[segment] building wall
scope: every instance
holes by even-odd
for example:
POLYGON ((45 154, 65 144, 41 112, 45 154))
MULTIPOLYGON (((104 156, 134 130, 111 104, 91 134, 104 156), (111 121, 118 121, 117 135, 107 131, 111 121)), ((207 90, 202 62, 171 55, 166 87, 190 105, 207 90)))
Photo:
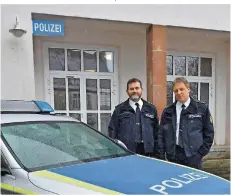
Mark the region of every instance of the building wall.
MULTIPOLYGON (((118 93, 119 97, 119 103, 127 99, 126 88, 126 83, 129 78, 136 77, 140 78, 143 83, 146 84, 146 25, 129 24, 125 24, 116 22, 110 22, 91 20, 79 19, 75 19, 67 17, 64 19, 65 25, 65 36, 60 38, 60 37, 34 37, 35 65, 35 79, 36 99, 45 99, 44 86, 44 64, 42 60, 43 58, 43 47, 44 43, 53 43, 68 44, 75 45, 78 49, 78 45, 83 45, 113 47, 118 50, 118 82, 117 82, 119 89, 118 93)), ((47 20, 56 18, 58 17, 49 17, 39 15, 41 16, 33 16, 37 19, 42 19, 46 18, 47 20)), ((146 89, 145 87, 143 95, 146 99, 146 89)))
MULTIPOLYGON (((96 18, 103 19, 127 21, 176 26, 182 26, 189 27, 221 30, 228 31, 230 26, 229 11, 229 5, 146 5, 1 5, 1 38, 2 58, 1 69, 5 74, 1 76, 2 88, 2 98, 9 99, 13 97, 17 99, 31 99, 35 98, 34 71, 32 34, 31 13, 41 13, 79 17, 96 18), (28 32, 22 38, 18 39, 8 32, 13 27, 15 23, 16 15, 19 17, 20 26, 28 32)), ((143 48, 143 55, 145 51, 144 43, 139 44, 139 37, 136 43, 135 41, 136 37, 131 38, 129 32, 125 43, 120 35, 111 36, 113 40, 108 40, 108 44, 116 44, 119 48, 122 43, 124 50, 136 52, 140 52, 137 47, 143 48), (112 41, 117 39, 121 42, 112 41)), ((121 67, 125 64, 144 64, 145 58, 138 58, 140 61, 132 61, 133 57, 133 52, 125 53, 120 50, 121 54, 121 60, 126 56, 131 55, 129 62, 122 60, 121 67)), ((122 80, 120 87, 123 87, 126 80, 123 75, 122 80)), ((125 93, 122 93, 121 99, 125 98, 125 93)), ((126 67, 124 73, 128 73, 129 77, 129 72, 126 67)), ((142 42, 143 42, 145 34, 143 34, 142 42)), ((145 83, 145 77, 141 78, 145 83)), ((101 41, 106 39, 106 37, 101 39, 101 41)), ((141 75, 137 72, 135 75, 141 75)))
POLYGON ((6 5, 2 6, 2 9, 14 10, 16 11, 11 13, 23 14, 28 12, 37 13, 44 13, 58 15, 100 19, 106 20, 123 21, 142 23, 158 24, 162 25, 179 26, 207 29, 230 31, 230 5, 216 5, 218 4, 211 5, 207 4, 201 5, 202 4, 194 5, 181 4, 163 5, 148 4, 124 5, 103 5, 105 4, 98 5, 80 4, 78 5, 6 5))
MULTIPOLYGON (((33 42, 31 18, 31 13, 35 12, 76 16, 84 16, 93 17, 93 13, 99 18, 101 14, 106 18, 119 20, 119 16, 123 16, 123 12, 118 12, 118 9, 123 10, 129 16, 135 17, 133 10, 137 11, 138 8, 131 9, 131 7, 124 8, 118 7, 102 6, 94 7, 75 5, 54 5, 50 6, 28 5, 7 5, 2 6, 1 19, 2 24, 1 35, 2 42, 1 43, 2 54, 1 69, 2 73, 1 84, 1 99, 44 99, 44 87, 42 53, 43 43, 47 41, 65 43, 76 43, 116 47, 118 50, 118 60, 119 70, 118 74, 119 84, 119 103, 127 98, 125 90, 127 80, 131 77, 138 77, 146 84, 146 32, 145 30, 148 25, 142 25, 104 21, 104 23, 98 21, 77 19, 75 22, 73 19, 65 19, 65 25, 69 26, 65 32, 66 36, 62 38, 35 37, 33 42), (27 33, 22 38, 18 39, 9 33, 9 29, 13 27, 16 15, 18 14, 21 27, 26 29, 27 33), (117 18, 111 16, 117 12, 117 18), (98 12, 92 12, 97 9, 98 12), (33 48, 35 52, 34 56, 33 48)), ((216 144, 221 145, 225 145, 227 123, 230 119, 230 113, 224 102, 229 103, 228 98, 230 98, 227 84, 229 75, 227 74, 229 66, 227 66, 228 62, 226 40, 227 42, 227 33, 188 29, 169 28, 167 32, 167 51, 194 52, 203 52, 215 54, 216 64, 216 84, 215 88, 216 104, 216 132, 216 144)), ((187 9, 194 9, 188 7, 182 12, 176 10, 172 11, 166 12, 166 7, 162 9, 161 13, 166 15, 164 23, 162 18, 157 15, 153 15, 153 21, 144 20, 144 22, 168 24, 173 26, 177 25, 228 30, 229 24, 227 17, 228 10, 226 6, 221 6, 216 5, 216 10, 212 7, 208 6, 206 10, 206 17, 204 17, 205 10, 202 6, 199 10, 203 15, 198 13, 194 15, 188 12, 187 9), (179 20, 175 19, 177 14, 179 20), (159 18, 158 22, 155 18, 159 18)), ((150 14, 150 9, 153 8, 152 14, 160 14, 160 11, 154 11, 157 7, 149 7, 147 6, 143 12, 139 12, 141 17, 144 14, 150 14)), ((144 88, 144 98, 146 98, 146 91, 144 88)), ((142 5, 138 10, 142 10, 142 5)), ((175 9, 183 9, 182 7, 175 9)), ((133 18, 133 22, 137 19, 133 18)))
MULTIPOLYGON (((125 24, 127 25, 111 22, 109 23, 100 21, 66 18, 65 23, 67 27, 64 38, 34 37, 35 61, 36 94, 36 98, 40 99, 44 99, 44 79, 42 50, 43 43, 47 42, 70 43, 78 45, 79 44, 85 44, 114 47, 118 48, 118 54, 119 58, 118 62, 119 96, 119 102, 124 101, 127 97, 125 90, 127 80, 132 77, 137 77, 141 79, 143 83, 146 83, 146 71, 145 67, 146 61, 146 37, 145 30, 146 26, 130 24, 125 24)), ((215 122, 216 136, 215 145, 225 145, 227 122, 230 116, 227 112, 227 107, 223 102, 228 101, 228 93, 229 91, 227 87, 219 87, 222 86, 227 86, 227 58, 227 37, 226 33, 222 34, 218 34, 210 31, 203 31, 168 27, 167 34, 167 51, 189 52, 196 53, 208 53, 215 56, 215 95, 216 100, 214 109, 216 121, 215 122)), ((146 98, 146 86, 144 86, 144 98, 146 98)), ((40 16, 40 20, 45 16, 40 16)))
POLYGON ((32 34, 31 21, 31 16, 30 12, 21 12, 20 17, 21 25, 27 30, 27 34, 26 34, 20 39, 13 36, 9 31, 15 23, 17 11, 13 10, 9 7, 5 7, 3 6, 1 10, 1 73, 1 99, 34 99, 35 95, 34 71, 33 52, 32 34))
POLYGON ((226 102, 226 114, 227 118, 226 123, 226 144, 229 145, 230 145, 230 127, 231 129, 230 122, 231 117, 230 115, 230 111, 231 107, 230 102, 230 69, 231 71, 230 66, 230 38, 229 36, 229 40, 226 44, 227 61, 226 68, 227 66, 227 73, 226 71, 227 78, 226 76, 227 82, 227 88, 228 90, 226 102))

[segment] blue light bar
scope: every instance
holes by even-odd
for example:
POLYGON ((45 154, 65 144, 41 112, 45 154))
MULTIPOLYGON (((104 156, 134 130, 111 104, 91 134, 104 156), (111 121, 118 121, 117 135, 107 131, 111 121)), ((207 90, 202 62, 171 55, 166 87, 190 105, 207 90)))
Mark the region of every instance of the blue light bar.
POLYGON ((54 112, 54 110, 47 102, 41 101, 34 101, 37 106, 40 110, 42 112, 50 112, 48 113, 53 112, 54 112))
POLYGON ((47 102, 41 101, 31 101, 13 100, 1 100, 1 112, 6 113, 50 113, 54 112, 54 110, 47 102))

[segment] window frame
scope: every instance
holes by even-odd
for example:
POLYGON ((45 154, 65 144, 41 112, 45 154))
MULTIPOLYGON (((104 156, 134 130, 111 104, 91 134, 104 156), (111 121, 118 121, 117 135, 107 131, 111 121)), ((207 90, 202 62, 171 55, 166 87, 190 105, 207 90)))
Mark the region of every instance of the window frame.
MULTIPOLYGON (((43 44, 43 54, 44 82, 44 86, 45 100, 52 105, 54 101, 53 90, 52 88, 53 84, 52 77, 60 78, 73 77, 82 79, 82 82, 81 86, 84 85, 84 87, 80 87, 80 93, 83 94, 85 93, 86 83, 86 79, 97 79, 97 85, 100 90, 99 83, 99 79, 111 79, 111 110, 99 110, 98 119, 98 129, 101 131, 100 113, 110 113, 112 115, 115 106, 119 101, 119 86, 118 81, 119 83, 118 74, 118 54, 119 52, 117 47, 104 46, 96 45, 89 45, 65 43, 45 42, 43 44), (65 67, 64 71, 53 70, 49 70, 49 48, 59 48, 64 49, 65 53, 65 67), (81 71, 68 71, 67 62, 67 49, 77 49, 81 51, 81 71), (84 50, 97 51, 97 72, 88 72, 84 71, 83 56, 83 52, 84 50), (113 72, 99 72, 99 52, 107 52, 113 52, 113 72)), ((87 117, 85 113, 81 114, 81 121, 85 122, 87 121, 87 117)), ((79 109, 78 113, 85 112, 87 109, 79 109)), ((57 113, 66 113, 70 111, 67 109, 57 113)), ((98 91, 98 107, 100 102, 99 89, 98 91)), ((66 108, 68 105, 69 101, 70 100, 66 99, 66 108)), ((68 93, 67 82, 66 84, 66 93, 68 93)), ((93 111, 88 111, 89 114, 93 111)))

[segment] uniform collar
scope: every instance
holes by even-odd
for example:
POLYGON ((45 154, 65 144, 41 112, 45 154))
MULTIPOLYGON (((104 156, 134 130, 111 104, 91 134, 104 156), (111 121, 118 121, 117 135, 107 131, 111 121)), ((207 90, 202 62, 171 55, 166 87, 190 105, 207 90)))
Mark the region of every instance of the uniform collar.
MULTIPOLYGON (((188 99, 184 104, 185 105, 185 109, 188 107, 191 101, 191 100, 190 96, 188 99)), ((178 101, 177 101, 176 105, 181 107, 183 105, 183 103, 182 103, 178 101)))
POLYGON ((143 102, 141 98, 138 102, 135 102, 130 99, 129 98, 129 103, 132 107, 137 105, 134 104, 138 103, 140 108, 143 106, 143 102))

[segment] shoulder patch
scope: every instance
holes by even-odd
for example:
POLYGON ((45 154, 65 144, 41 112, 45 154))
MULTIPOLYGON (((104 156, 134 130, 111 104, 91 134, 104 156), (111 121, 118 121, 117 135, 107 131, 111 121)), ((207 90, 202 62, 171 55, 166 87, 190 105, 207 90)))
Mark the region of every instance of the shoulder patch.
POLYGON ((146 100, 146 102, 152 105, 154 105, 154 104, 146 100))
POLYGON ((210 121, 213 125, 213 119, 211 114, 210 117, 210 121))

